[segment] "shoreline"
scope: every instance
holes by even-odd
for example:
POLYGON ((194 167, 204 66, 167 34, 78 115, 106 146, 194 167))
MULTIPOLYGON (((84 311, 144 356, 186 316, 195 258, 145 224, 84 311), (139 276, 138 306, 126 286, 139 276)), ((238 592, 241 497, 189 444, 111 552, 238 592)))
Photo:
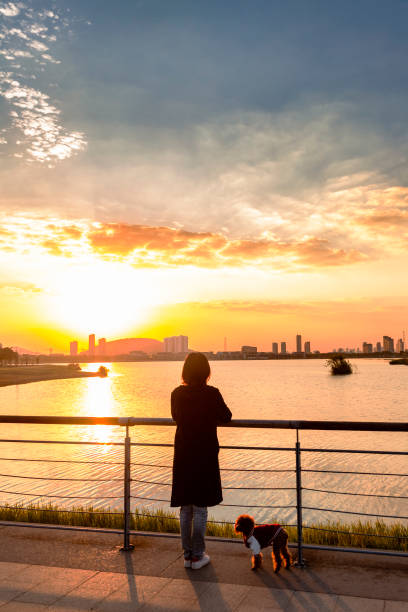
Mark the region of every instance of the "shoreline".
POLYGON ((66 365, 41 364, 39 365, 32 365, 0 367, 0 387, 52 380, 78 378, 99 377, 99 372, 86 372, 70 368, 66 365))

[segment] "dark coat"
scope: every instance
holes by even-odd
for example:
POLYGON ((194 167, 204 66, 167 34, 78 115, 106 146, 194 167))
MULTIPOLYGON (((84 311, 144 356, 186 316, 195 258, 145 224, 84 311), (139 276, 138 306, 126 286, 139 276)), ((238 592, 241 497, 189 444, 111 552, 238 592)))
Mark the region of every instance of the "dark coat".
POLYGON ((203 385, 182 385, 173 390, 171 397, 171 414, 177 425, 174 448, 173 475, 171 506, 194 505, 202 507, 218 505, 222 500, 222 492, 219 466, 218 461, 219 445, 217 435, 217 424, 230 422, 232 415, 217 388, 205 384, 203 385))

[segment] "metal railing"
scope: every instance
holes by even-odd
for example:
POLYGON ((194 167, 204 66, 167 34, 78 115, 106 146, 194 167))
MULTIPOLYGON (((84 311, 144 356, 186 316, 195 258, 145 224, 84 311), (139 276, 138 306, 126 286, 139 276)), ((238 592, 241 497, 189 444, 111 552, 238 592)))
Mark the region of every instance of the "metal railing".
MULTIPOLYGON (((282 447, 231 445, 221 445, 221 449, 233 450, 295 452, 295 469, 245 469, 221 467, 221 471, 246 472, 295 472, 296 487, 222 487, 226 490, 296 490, 296 503, 291 505, 265 505, 221 504, 222 506, 244 508, 263 508, 296 509, 296 524, 288 526, 297 528, 297 565, 303 567, 304 563, 303 550, 308 548, 352 552, 369 552, 373 554, 392 555, 408 557, 408 552, 305 544, 303 540, 303 529, 310 529, 332 532, 335 530, 303 525, 303 510, 309 510, 384 519, 408 520, 408 516, 361 512, 332 508, 327 508, 305 505, 303 501, 303 491, 329 494, 407 500, 408 495, 395 495, 340 491, 308 487, 302 487, 302 473, 351 474, 359 475, 408 478, 408 473, 335 470, 302 468, 302 453, 328 453, 408 456, 408 451, 395 451, 301 447, 299 432, 303 430, 392 432, 408 432, 408 423, 286 420, 235 420, 219 426, 231 428, 291 429, 296 431, 296 446, 282 447)), ((158 426, 175 427, 174 420, 166 418, 73 417, 53 417, 0 415, 0 423, 59 425, 105 425, 125 427, 125 437, 123 442, 100 442, 88 441, 0 439, 0 443, 13 443, 95 445, 106 445, 124 448, 124 461, 85 461, 57 459, 9 458, 0 458, 9 461, 29 461, 79 464, 83 463, 123 466, 123 478, 78 478, 22 476, 0 473, 0 477, 28 478, 34 480, 97 482, 123 482, 123 494, 119 496, 102 496, 103 500, 123 498, 123 512, 107 512, 96 510, 98 514, 123 515, 124 523, 123 530, 99 529, 99 531, 123 533, 123 550, 131 550, 130 535, 137 532, 131 532, 131 499, 142 499, 151 502, 162 502, 169 503, 169 499, 132 495, 131 482, 138 482, 146 484, 170 486, 172 484, 149 480, 132 479, 131 471, 131 450, 133 446, 172 448, 174 444, 155 442, 132 442, 129 433, 129 427, 148 426, 158 426)), ((47 494, 43 495, 0 489, 0 493, 55 499, 84 499, 88 501, 102 498, 89 496, 74 496, 47 494)), ((406 536, 397 536, 373 534, 362 534, 337 530, 337 533, 346 533, 350 535, 393 538, 399 540, 408 540, 406 536)), ((47 525, 48 527, 74 530, 83 528, 72 526, 47 525)), ((137 463, 141 466, 172 468, 170 465, 149 464, 137 463)), ((32 523, 19 523, 30 527, 39 526, 32 523)), ((0 524, 16 524, 6 521, 0 521, 0 524)), ((219 523, 228 523, 228 521, 213 521, 219 523)))

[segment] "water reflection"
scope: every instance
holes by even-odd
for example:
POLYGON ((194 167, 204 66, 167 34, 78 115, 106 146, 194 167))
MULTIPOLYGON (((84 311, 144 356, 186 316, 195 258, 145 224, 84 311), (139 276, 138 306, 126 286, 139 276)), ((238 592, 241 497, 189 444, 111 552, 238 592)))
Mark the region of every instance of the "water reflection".
MULTIPOLYGON (((320 361, 294 361, 288 362, 218 362, 213 364, 212 384, 220 388, 235 418, 280 419, 406 420, 407 369, 390 368, 388 363, 378 360, 360 360, 358 374, 339 381, 329 375, 320 361)), ((406 456, 352 454, 307 452, 307 448, 367 449, 408 451, 406 434, 381 432, 301 431, 304 498, 305 505, 315 508, 338 508, 349 511, 406 516, 405 499, 371 497, 372 494, 406 497, 408 483, 405 477, 384 477, 381 473, 406 474, 406 456), (359 498, 349 493, 361 493, 368 495, 359 498), (331 490, 337 493, 329 494, 315 490, 331 490), (357 472, 348 476, 341 471, 357 472), (371 476, 359 472, 379 474, 371 476)), ((49 381, 0 389, 3 413, 69 416, 142 416, 169 417, 171 390, 179 383, 181 366, 179 362, 109 363, 109 378, 85 378, 49 381)), ((108 496, 121 495, 123 446, 91 445, 12 444, 2 443, 1 457, 29 459, 30 463, 0 462, 1 472, 24 476, 25 491, 88 497, 96 507, 114 506, 117 502, 108 496), (27 475, 55 477, 73 476, 80 480, 74 482, 50 482, 49 487, 26 480, 27 475), (96 477, 115 481, 96 483, 88 480, 96 477), (43 460, 57 460, 65 463, 48 463, 43 460)), ((294 451, 247 451, 241 450, 222 450, 220 454, 225 504, 243 503, 243 510, 250 510, 250 504, 266 505, 293 504, 294 491, 272 492, 271 487, 293 487, 295 460, 294 451), (257 492, 235 489, 244 485, 264 488, 257 492), (266 470, 290 469, 287 473, 266 470)), ((168 499, 173 448, 134 446, 132 450, 132 494, 140 497, 168 499), (165 483, 157 486, 139 482, 141 480, 165 483)), ((125 428, 105 426, 50 426, 9 424, 2 428, 3 438, 72 441, 123 442, 125 428)), ((220 444, 294 448, 295 432, 291 430, 221 429, 219 433, 220 444)), ((133 442, 173 442, 174 427, 132 427, 131 434, 133 442)), ((271 515, 269 509, 253 508, 259 522, 275 520, 294 522, 293 508, 271 515)), ((324 513, 319 510, 305 510, 305 522, 339 517, 346 522, 356 519, 354 515, 324 513)), ((11 493, 2 500, 16 503, 16 491, 23 491, 21 481, 3 478, 2 487, 11 493)), ((232 520, 237 509, 222 505, 212 512, 220 520, 232 520)), ((166 506, 144 499, 133 499, 134 506, 166 506)), ((83 370, 97 370, 100 363, 84 365, 83 370)), ((60 498, 67 507, 79 501, 60 498)), ((23 503, 33 499, 21 497, 23 503)))
MULTIPOLYGON (((92 378, 86 379, 86 384, 81 404, 81 412, 84 416, 97 417, 104 417, 117 416, 116 411, 116 403, 114 400, 112 392, 112 377, 105 378, 92 378)), ((108 442, 113 440, 112 435, 112 427, 104 425, 97 425, 84 428, 82 440, 101 442, 108 442)), ((105 453, 108 451, 109 447, 101 447, 101 451, 105 453)))

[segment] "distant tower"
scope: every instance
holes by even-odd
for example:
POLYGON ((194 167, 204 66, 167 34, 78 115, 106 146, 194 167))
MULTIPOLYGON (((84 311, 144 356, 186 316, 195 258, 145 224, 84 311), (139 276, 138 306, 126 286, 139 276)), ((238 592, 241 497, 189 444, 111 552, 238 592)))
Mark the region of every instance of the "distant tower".
POLYGON ((297 353, 301 353, 302 351, 302 338, 300 334, 296 335, 296 351, 297 353))
POLYGON ((89 342, 88 353, 91 357, 92 356, 95 354, 95 334, 90 334, 89 337, 89 342))
POLYGON ((281 342, 281 354, 286 354, 286 342, 281 342))
POLYGON ((388 336, 383 336, 383 348, 385 352, 394 352, 394 339, 388 336))
POLYGON ((304 350, 305 354, 310 354, 311 352, 311 348, 310 341, 306 341, 304 345, 304 350))
POLYGON ((78 343, 77 341, 74 341, 70 342, 70 355, 73 356, 77 356, 78 354, 78 343))
POLYGON ((176 353, 188 353, 188 337, 181 335, 179 336, 175 336, 164 338, 164 348, 165 352, 176 353))
POLYGON ((227 352, 227 337, 224 337, 224 352, 227 352))
POLYGON ((272 352, 274 355, 278 355, 278 344, 277 342, 273 342, 272 345, 272 352))
POLYGON ((106 347, 106 338, 100 338, 98 342, 98 354, 101 355, 105 355, 106 347))

